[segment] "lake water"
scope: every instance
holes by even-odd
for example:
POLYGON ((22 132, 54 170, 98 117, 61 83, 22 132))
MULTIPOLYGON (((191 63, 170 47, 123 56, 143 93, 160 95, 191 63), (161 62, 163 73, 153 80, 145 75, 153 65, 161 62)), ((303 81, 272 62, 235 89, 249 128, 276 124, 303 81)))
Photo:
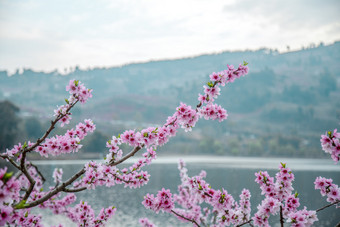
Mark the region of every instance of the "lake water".
MULTIPOLYGON (((252 213, 256 212, 256 206, 263 199, 258 186, 254 181, 255 178, 254 173, 260 170, 267 170, 273 177, 277 171, 280 162, 286 162, 295 175, 295 180, 293 184, 294 189, 298 191, 301 205, 301 210, 305 205, 309 209, 317 209, 327 204, 326 199, 320 195, 319 191, 314 190, 314 181, 317 176, 322 176, 328 178, 332 178, 336 184, 340 185, 340 165, 334 165, 332 160, 275 158, 258 158, 198 157, 191 156, 182 158, 187 164, 188 172, 189 176, 197 175, 203 168, 207 173, 207 180, 213 188, 218 189, 224 187, 237 201, 239 195, 243 188, 248 188, 251 192, 252 213)), ((184 224, 178 221, 170 215, 161 213, 157 215, 150 211, 145 209, 141 202, 145 193, 155 193, 163 187, 167 189, 171 189, 172 193, 177 192, 177 186, 180 182, 179 173, 177 169, 178 157, 160 157, 151 165, 146 168, 151 175, 149 183, 145 186, 139 189, 129 189, 119 185, 109 188, 103 187, 99 187, 94 190, 90 190, 77 193, 78 200, 86 200, 98 212, 101 207, 107 207, 113 205, 117 207, 117 213, 110 221, 107 226, 138 226, 138 219, 142 217, 147 217, 159 226, 193 226, 189 224, 184 224)), ((75 172, 81 168, 86 161, 81 160, 73 161, 39 161, 35 162, 46 176, 51 176, 53 171, 56 167, 64 169, 64 175, 63 179, 67 179, 75 172)), ((340 220, 340 209, 336 209, 332 207, 317 213, 320 221, 314 226, 335 226, 340 220)), ((62 216, 53 215, 46 211, 49 215, 44 218, 44 222, 47 226, 62 223, 66 226, 76 226, 62 216)), ((274 223, 278 222, 279 216, 271 217, 271 219, 274 223)))

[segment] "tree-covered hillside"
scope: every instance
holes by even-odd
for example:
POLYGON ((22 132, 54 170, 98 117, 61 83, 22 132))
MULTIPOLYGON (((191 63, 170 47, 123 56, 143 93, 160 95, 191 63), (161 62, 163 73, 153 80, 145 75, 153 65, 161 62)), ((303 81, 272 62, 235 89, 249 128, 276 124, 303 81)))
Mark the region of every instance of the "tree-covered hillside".
MULTIPOLYGON (((70 79, 79 79, 94 90, 94 97, 85 106, 77 107, 72 114, 74 119, 92 118, 97 125, 98 132, 88 141, 103 141, 127 128, 139 128, 163 123, 181 101, 193 105, 197 105, 197 97, 211 72, 223 70, 227 64, 237 65, 245 60, 249 62, 250 74, 222 90, 222 94, 217 102, 228 110, 229 118, 223 125, 212 122, 201 122, 192 134, 178 137, 166 148, 169 152, 193 154, 299 156, 322 156, 318 139, 319 135, 325 131, 337 127, 340 121, 340 41, 332 45, 326 46, 322 45, 293 52, 279 53, 275 50, 263 49, 255 51, 225 52, 182 59, 157 61, 124 65, 120 67, 104 68, 97 68, 89 70, 80 70, 77 66, 69 75, 60 75, 56 72, 46 73, 33 71, 28 69, 8 77, 6 72, 0 72, 0 100, 9 100, 20 108, 19 115, 22 119, 20 126, 22 130, 21 136, 32 139, 36 136, 33 132, 36 124, 39 130, 47 123, 56 105, 61 104, 66 96, 65 87, 70 79)), ((101 151, 106 146, 98 146, 97 151, 101 151)), ((93 146, 87 151, 93 151, 93 146)))

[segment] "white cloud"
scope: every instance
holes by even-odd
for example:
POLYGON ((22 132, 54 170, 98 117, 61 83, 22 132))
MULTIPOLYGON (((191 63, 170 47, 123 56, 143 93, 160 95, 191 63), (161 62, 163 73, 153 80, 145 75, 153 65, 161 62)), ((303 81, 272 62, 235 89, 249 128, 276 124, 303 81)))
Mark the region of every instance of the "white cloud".
POLYGON ((34 0, 17 2, 0 0, 0 69, 12 69, 25 66, 41 70, 49 70, 71 66, 79 65, 85 68, 89 66, 106 66, 123 64, 129 62, 165 58, 172 58, 225 50, 256 49, 264 46, 274 48, 285 49, 287 45, 296 48, 321 41, 328 43, 340 39, 340 30, 339 1, 329 0, 324 1, 308 0, 297 1, 289 0, 285 1, 271 0, 258 1, 248 0, 233 1, 215 0, 161 1, 151 0, 145 1, 133 0, 65 1, 54 1, 34 0))

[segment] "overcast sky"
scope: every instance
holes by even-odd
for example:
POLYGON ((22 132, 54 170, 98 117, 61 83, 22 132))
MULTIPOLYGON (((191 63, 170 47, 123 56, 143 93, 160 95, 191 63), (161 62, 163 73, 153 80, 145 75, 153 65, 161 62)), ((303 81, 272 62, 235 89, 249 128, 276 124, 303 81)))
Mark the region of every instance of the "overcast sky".
POLYGON ((234 50, 257 49, 265 47, 286 51, 288 46, 293 50, 308 46, 312 43, 318 44, 321 42, 329 44, 340 40, 340 0, 264 0, 260 1, 252 0, 176 0, 167 1, 157 0, 82 0, 62 0, 58 1, 40 0, 0 0, 0 70, 8 70, 13 71, 19 68, 30 68, 49 71, 77 65, 84 69, 99 66, 115 66, 132 62, 185 57, 207 53, 220 52, 226 50, 234 50))

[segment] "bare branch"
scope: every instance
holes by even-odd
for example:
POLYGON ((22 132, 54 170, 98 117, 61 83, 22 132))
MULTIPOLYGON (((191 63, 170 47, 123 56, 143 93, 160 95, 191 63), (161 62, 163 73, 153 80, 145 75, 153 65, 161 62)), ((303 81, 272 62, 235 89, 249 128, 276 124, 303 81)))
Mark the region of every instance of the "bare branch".
POLYGON ((138 151, 144 147, 144 143, 141 147, 138 146, 136 147, 121 159, 115 162, 114 163, 114 159, 113 161, 109 163, 109 166, 115 166, 125 161, 136 154, 138 151))
POLYGON ((83 187, 79 188, 72 188, 70 189, 66 188, 62 190, 64 192, 71 193, 83 191, 87 189, 86 187, 83 187))
POLYGON ((22 172, 26 177, 29 180, 30 184, 30 185, 24 196, 22 200, 27 200, 33 190, 34 186, 36 182, 30 174, 29 174, 25 164, 26 154, 25 150, 22 154, 20 166, 20 168, 22 172))
POLYGON ((32 163, 29 164, 33 167, 34 167, 41 178, 43 182, 43 184, 46 180, 42 173, 40 171, 37 166, 32 163))
POLYGON ((281 227, 284 227, 284 223, 283 212, 282 206, 280 206, 280 223, 281 227))
POLYGON ((200 226, 195 220, 187 218, 179 214, 173 210, 171 210, 171 212, 180 217, 186 220, 191 222, 197 226, 200 227, 200 226))
POLYGON ((337 201, 327 205, 323 207, 316 210, 316 212, 318 212, 325 209, 338 203, 340 203, 340 200, 337 200, 337 201))
POLYGON ((236 227, 240 227, 244 225, 249 224, 251 225, 252 219, 248 220, 248 221, 236 226, 236 227))
POLYGON ((0 154, 0 157, 4 159, 6 159, 15 167, 19 170, 21 170, 19 165, 12 159, 7 155, 4 155, 0 154))

